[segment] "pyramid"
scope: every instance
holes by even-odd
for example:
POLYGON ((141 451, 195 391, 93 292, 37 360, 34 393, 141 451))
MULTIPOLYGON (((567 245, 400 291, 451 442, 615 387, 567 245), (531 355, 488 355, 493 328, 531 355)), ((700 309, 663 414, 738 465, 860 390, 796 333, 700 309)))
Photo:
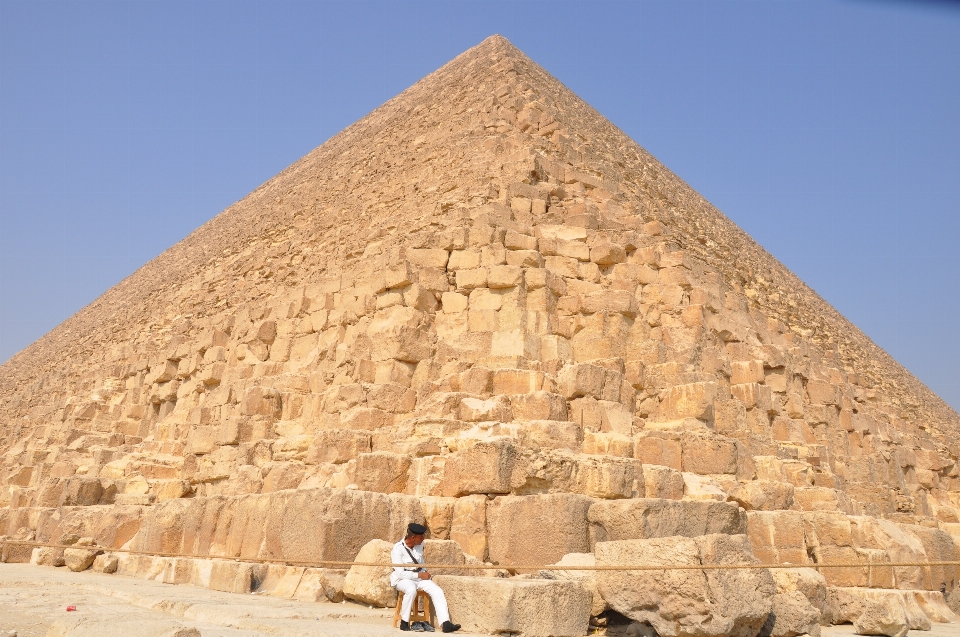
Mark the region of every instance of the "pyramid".
MULTIPOLYGON (((185 556, 307 561, 351 560, 372 540, 395 541, 409 520, 426 520, 436 541, 455 541, 463 563, 549 565, 572 553, 591 553, 600 541, 743 534, 761 562, 807 564, 835 561, 955 560, 960 554, 960 416, 688 185, 502 37, 493 35, 335 136, 175 245, 0 367, 0 531, 13 539, 55 543, 88 536, 100 547, 185 556)), ((958 578, 952 566, 823 570, 830 590, 909 589, 941 603, 958 578)), ((198 577, 165 567, 161 557, 125 556, 119 571, 182 582, 198 577)), ((55 550, 8 544, 6 561, 56 561, 55 550)), ((224 590, 248 590, 258 578, 230 571, 213 584, 224 590)))

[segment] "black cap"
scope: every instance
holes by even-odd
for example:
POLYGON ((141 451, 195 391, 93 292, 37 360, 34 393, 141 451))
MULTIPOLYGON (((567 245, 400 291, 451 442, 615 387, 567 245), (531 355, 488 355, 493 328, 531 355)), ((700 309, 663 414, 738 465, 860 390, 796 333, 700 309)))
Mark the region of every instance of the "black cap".
POLYGON ((407 528, 408 535, 425 535, 428 530, 426 526, 420 524, 414 523, 410 523, 407 528))

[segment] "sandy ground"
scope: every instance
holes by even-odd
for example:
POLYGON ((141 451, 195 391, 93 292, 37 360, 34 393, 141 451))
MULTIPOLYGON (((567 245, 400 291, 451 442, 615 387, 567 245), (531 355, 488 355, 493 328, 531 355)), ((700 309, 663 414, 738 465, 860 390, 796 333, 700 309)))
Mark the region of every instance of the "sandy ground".
MULTIPOLYGON (((401 634, 392 627, 392 610, 377 609, 351 603, 340 604, 299 602, 256 595, 229 594, 186 585, 177 586, 113 575, 105 575, 91 572, 73 573, 65 569, 16 564, 0 564, 0 637, 7 637, 7 631, 15 630, 18 637, 45 637, 62 633, 56 630, 78 625, 72 633, 100 637, 206 637, 376 637, 401 634), (66 606, 76 606, 76 612, 66 612, 66 606)), ((927 632, 911 631, 919 637, 960 637, 960 624, 934 624, 933 630, 927 632)), ((823 637, 840 637, 854 634, 851 626, 824 627, 823 637)), ((463 637, 476 637, 462 632, 463 637)))

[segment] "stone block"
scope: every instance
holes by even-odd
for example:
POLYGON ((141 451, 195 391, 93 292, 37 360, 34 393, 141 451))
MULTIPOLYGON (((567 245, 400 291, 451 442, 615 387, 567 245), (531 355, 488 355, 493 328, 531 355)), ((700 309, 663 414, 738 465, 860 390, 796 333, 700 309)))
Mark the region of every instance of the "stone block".
POLYGON ((665 466, 646 464, 642 464, 645 487, 645 498, 681 500, 684 495, 684 480, 681 472, 665 466))
POLYGON ((514 481, 514 475, 520 460, 520 453, 510 439, 502 438, 494 440, 478 442, 466 449, 447 457, 440 489, 442 495, 449 497, 458 497, 471 494, 497 494, 510 492, 514 481))
POLYGON ((577 581, 504 579, 485 577, 461 577, 438 574, 434 579, 444 591, 454 621, 461 624, 464 630, 472 633, 516 635, 520 637, 580 637, 587 632, 593 596, 577 581))
POLYGON ((664 421, 679 420, 686 418, 694 418, 702 420, 711 420, 713 416, 713 405, 716 395, 717 387, 715 382, 699 382, 671 387, 663 396, 659 410, 659 419, 664 421))
POLYGON ((779 563, 806 564, 808 560, 802 513, 795 511, 749 511, 747 515, 747 532, 755 555, 764 563, 779 563))
POLYGON ((578 566, 591 567, 596 566, 595 554, 590 553, 573 553, 564 556, 557 564, 551 565, 550 570, 540 570, 540 577, 547 579, 561 579, 578 581, 592 596, 592 603, 590 614, 593 618, 606 611, 609 607, 600 594, 596 581, 596 571, 586 570, 566 570, 558 567, 569 566, 578 566))
POLYGON ((359 455, 357 459, 356 474, 356 480, 358 488, 365 491, 373 491, 381 493, 401 493, 406 489, 411 460, 407 455, 388 452, 373 452, 359 455))
POLYGON ((771 569, 771 573, 776 583, 778 593, 789 593, 798 592, 804 596, 809 603, 821 613, 825 612, 827 600, 827 586, 825 578, 816 570, 812 568, 801 567, 788 569, 771 569))
POLYGON ((738 457, 736 441, 719 437, 686 433, 681 436, 682 454, 682 470, 688 472, 704 475, 713 474, 737 474, 737 457, 738 457))
MULTIPOLYGON (((343 594, 346 598, 374 606, 391 608, 396 605, 398 593, 390 584, 389 577, 393 569, 388 566, 362 566, 354 565, 348 570, 344 583, 343 594)), ((393 543, 382 540, 376 539, 366 543, 356 556, 354 561, 390 564, 393 543)))
POLYGON ((567 420, 567 404, 564 398, 560 395, 544 391, 539 391, 531 394, 514 395, 511 399, 511 408, 513 420, 522 421, 537 420, 562 421, 567 420))
POLYGON ((730 493, 730 497, 747 511, 762 510, 767 511, 786 510, 792 507, 794 499, 794 487, 788 483, 764 480, 753 480, 747 482, 739 483, 730 493))
POLYGON ((855 633, 861 635, 883 635, 889 637, 906 637, 909 628, 903 607, 893 603, 884 603, 877 601, 868 601, 861 614, 854 623, 855 633))
MULTIPOLYGON (((612 609, 636 621, 649 623, 663 637, 697 636, 712 637, 730 636, 755 637, 768 617, 776 587, 767 569, 727 571, 679 570, 669 568, 662 571, 599 571, 596 577, 600 593, 612 609)), ((702 564, 755 562, 745 537, 712 535, 702 538, 668 537, 643 540, 597 542, 595 553, 598 566, 642 564, 672 566, 694 566, 702 564)))
POLYGON ((744 534, 747 529, 746 513, 735 504, 712 501, 683 501, 646 498, 637 498, 626 500, 608 500, 595 502, 589 509, 591 543, 612 541, 676 536, 691 537, 717 533, 730 534, 744 534))
POLYGON ((91 567, 94 572, 99 572, 107 574, 111 574, 116 572, 118 567, 118 559, 116 555, 104 554, 96 556, 91 567))
POLYGON ((820 626, 821 612, 813 606, 800 591, 783 593, 778 592, 773 598, 771 611, 760 633, 762 635, 772 637, 800 637, 805 636, 816 637, 820 635, 820 626))
POLYGON ((645 464, 664 466, 678 471, 682 470, 682 448, 680 440, 676 438, 653 435, 644 435, 636 438, 634 452, 636 457, 645 464))
POLYGON ((457 498, 453 507, 453 514, 450 529, 449 538, 454 541, 460 546, 464 553, 482 561, 487 559, 487 536, 486 519, 487 499, 486 495, 470 495, 463 497, 457 498))
POLYGON ((539 567, 556 562, 568 553, 589 553, 589 534, 587 513, 594 500, 586 496, 571 494, 545 494, 541 495, 499 497, 489 502, 486 513, 487 521, 488 557, 493 563, 516 564, 524 566, 539 567))

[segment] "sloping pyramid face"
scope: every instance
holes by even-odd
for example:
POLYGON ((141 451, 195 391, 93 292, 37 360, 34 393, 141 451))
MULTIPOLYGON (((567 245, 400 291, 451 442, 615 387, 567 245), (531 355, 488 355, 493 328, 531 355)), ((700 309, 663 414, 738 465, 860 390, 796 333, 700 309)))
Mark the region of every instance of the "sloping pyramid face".
MULTIPOLYGON (((94 537, 100 545, 178 554, 298 560, 352 559, 369 539, 396 539, 410 520, 426 520, 435 538, 456 540, 468 555, 499 564, 551 565, 567 553, 591 551, 597 540, 745 532, 760 560, 797 563, 865 559, 952 560, 960 541, 959 416, 669 170, 501 37, 491 37, 354 124, 177 244, 0 368, 1 529, 16 538, 52 542, 71 534, 94 537)), ((830 584, 937 590, 954 587, 953 567, 899 569, 881 582, 867 570, 824 570, 830 584)), ((31 550, 10 546, 6 558, 28 560, 31 550)))

